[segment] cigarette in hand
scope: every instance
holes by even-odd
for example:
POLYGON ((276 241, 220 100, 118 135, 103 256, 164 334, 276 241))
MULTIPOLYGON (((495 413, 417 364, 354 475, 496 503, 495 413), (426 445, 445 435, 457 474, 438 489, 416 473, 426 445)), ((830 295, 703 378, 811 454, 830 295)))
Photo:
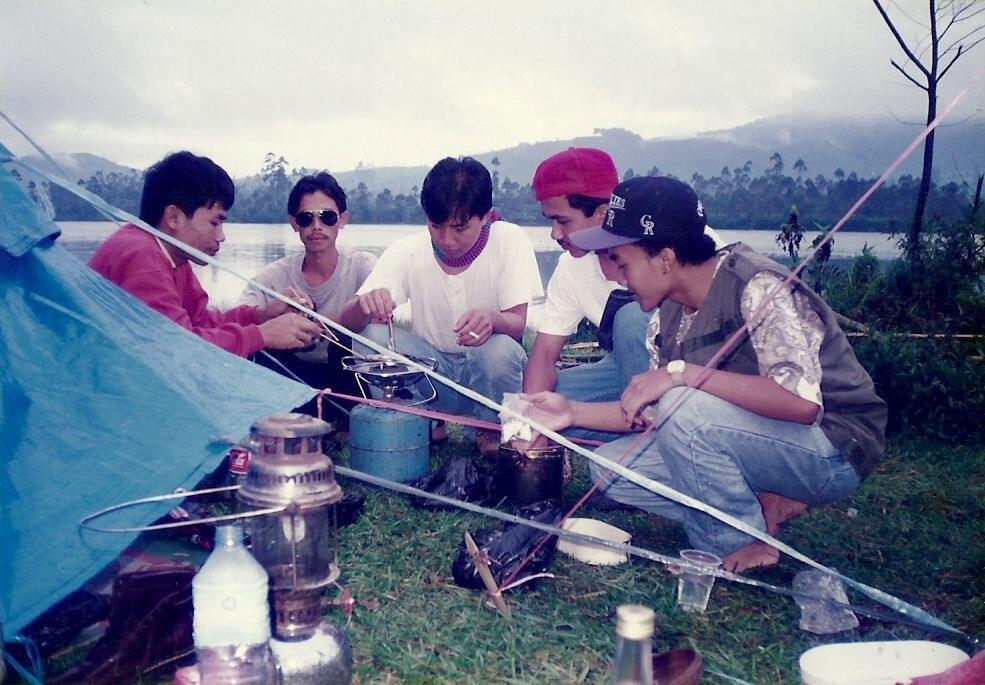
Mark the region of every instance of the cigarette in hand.
POLYGON ((480 335, 478 334, 474 331, 468 331, 468 335, 473 338, 476 339, 480 339, 480 335))

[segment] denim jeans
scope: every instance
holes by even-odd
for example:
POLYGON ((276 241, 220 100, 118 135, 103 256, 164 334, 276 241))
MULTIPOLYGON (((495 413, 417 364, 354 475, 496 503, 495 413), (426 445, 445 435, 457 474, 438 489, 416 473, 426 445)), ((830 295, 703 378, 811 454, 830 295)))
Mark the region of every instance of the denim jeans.
MULTIPOLYGON (((852 493, 860 483, 859 476, 818 427, 765 418, 702 391, 692 391, 661 428, 649 434, 640 448, 622 463, 630 469, 725 512, 756 529, 767 530, 756 492, 773 492, 814 506, 832 503, 852 493)), ((602 492, 613 499, 683 523, 692 546, 723 556, 751 542, 753 538, 700 511, 674 502, 617 476, 602 492)), ((634 433, 602 446, 596 453, 618 462, 640 436, 634 433)), ((592 478, 598 483, 606 470, 593 462, 590 466, 592 478)), ((687 388, 674 388, 660 401, 670 403, 687 388)))
MULTIPOLYGON (((396 352, 410 356, 436 359, 437 363, 436 372, 498 403, 502 403, 504 393, 519 393, 521 386, 522 371, 526 361, 526 354, 520 344, 507 335, 495 334, 482 346, 466 348, 461 352, 441 352, 409 330, 398 328, 394 330, 396 352)), ((497 411, 480 404, 441 383, 433 381, 437 396, 428 409, 459 415, 471 416, 484 421, 500 423, 497 411)), ((388 327, 381 324, 371 324, 361 334, 386 348, 389 341, 388 327)), ((426 397, 430 395, 430 386, 426 377, 412 387, 415 397, 426 397)), ((363 345, 357 345, 355 351, 361 354, 377 354, 363 345)))
MULTIPOLYGON (((600 361, 564 369, 559 372, 556 392, 571 400, 585 402, 617 402, 633 377, 650 369, 650 358, 645 346, 645 336, 651 313, 643 312, 636 302, 623 305, 616 314, 613 327, 613 349, 600 361)), ((608 442, 619 438, 622 434, 576 428, 562 431, 566 437, 598 440, 608 442)))

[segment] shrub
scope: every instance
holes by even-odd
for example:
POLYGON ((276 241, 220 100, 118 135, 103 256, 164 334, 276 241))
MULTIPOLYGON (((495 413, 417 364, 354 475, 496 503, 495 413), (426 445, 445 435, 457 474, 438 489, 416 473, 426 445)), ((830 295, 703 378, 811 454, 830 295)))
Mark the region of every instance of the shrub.
POLYGON ((985 408, 985 364, 982 360, 983 345, 979 343, 976 350, 952 337, 914 339, 894 334, 876 333, 853 344, 856 355, 872 377, 878 393, 889 405, 889 433, 914 433, 955 443, 967 444, 981 441, 985 436, 985 423, 981 418, 985 408))
POLYGON ((890 432, 909 431, 957 442, 980 440, 985 434, 985 423, 980 419, 985 407, 985 362, 981 361, 985 344, 980 340, 961 340, 957 334, 985 334, 985 243, 982 219, 945 225, 931 225, 923 236, 918 265, 900 259, 882 271, 866 249, 847 272, 839 275, 837 285, 828 289, 829 302, 835 310, 866 325, 871 335, 854 344, 856 354, 872 376, 879 394, 890 406, 890 432))

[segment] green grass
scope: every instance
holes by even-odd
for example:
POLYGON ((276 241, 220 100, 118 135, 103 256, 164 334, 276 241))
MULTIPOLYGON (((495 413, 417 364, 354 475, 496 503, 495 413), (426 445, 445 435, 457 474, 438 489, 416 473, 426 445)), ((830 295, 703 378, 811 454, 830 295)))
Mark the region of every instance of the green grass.
MULTIPOLYGON (((861 617, 860 629, 824 639, 798 629, 799 610, 793 600, 759 589, 718 581, 707 614, 685 615, 675 605, 676 581, 659 564, 635 558, 618 567, 590 567, 559 554, 551 568, 556 578, 508 595, 514 618, 509 622, 485 606, 484 594, 455 586, 449 569, 464 532, 498 523, 466 512, 429 512, 413 508, 404 497, 344 481, 346 490, 367 493, 367 510, 359 522, 340 531, 339 549, 343 583, 360 602, 345 629, 354 645, 358 683, 607 683, 614 646, 614 611, 621 602, 645 603, 657 612, 656 652, 687 645, 700 650, 708 668, 754 683, 798 683, 797 657, 810 646, 833 641, 896 639, 938 639, 970 651, 969 645, 927 631, 861 617)), ((985 515, 985 452, 980 449, 959 449, 918 441, 896 440, 881 467, 850 500, 807 513, 789 525, 784 538, 799 551, 854 578, 895 595, 976 636, 985 632, 985 515)), ((637 545, 672 555, 688 544, 679 526, 645 514, 591 513, 631 532, 637 545)), ((752 574, 758 579, 786 587, 802 565, 785 557, 780 565, 752 574)), ((588 483, 583 465, 565 495, 572 503, 588 483)), ((470 444, 453 440, 434 460, 437 464, 451 453, 470 451, 470 444)), ((848 592, 856 606, 882 609, 857 593, 848 592)), ((344 625, 347 618, 335 611, 328 618, 344 625)), ((728 682, 707 673, 706 682, 728 682)))
MULTIPOLYGON (((799 683, 798 656, 808 648, 828 642, 934 638, 971 652, 973 647, 950 636, 860 616, 859 630, 821 638, 798 629, 799 610, 793 600, 768 591, 718 580, 705 615, 687 615, 675 607, 676 580, 659 564, 636 558, 616 567, 589 567, 559 553, 550 569, 557 577, 507 595, 514 617, 509 622, 486 606, 484 593, 455 586, 450 568, 465 531, 497 526, 499 522, 465 512, 430 512, 412 507, 406 497, 343 480, 346 492, 367 494, 365 513, 355 524, 339 530, 337 542, 343 584, 358 602, 351 618, 332 608, 327 618, 343 627, 354 646, 356 685, 433 683, 480 684, 607 683, 614 650, 615 607, 626 602, 643 603, 657 612, 656 652, 690 645, 700 651, 706 663, 705 683, 729 683, 711 670, 752 683, 799 683)), ((870 584, 920 607, 973 636, 985 634, 985 450, 899 438, 892 441, 886 459, 854 496, 833 506, 811 510, 788 525, 783 538, 801 552, 857 580, 870 584)), ((673 556, 688 544, 680 526, 643 513, 588 512, 632 533, 634 544, 673 556)), ((804 566, 784 556, 779 565, 749 575, 785 588, 804 566)), ((434 452, 433 468, 453 454, 479 454, 453 430, 452 442, 434 452)), ((584 462, 576 461, 576 477, 564 494, 570 505, 589 484, 584 462)), ((848 595, 856 607, 889 611, 851 590, 848 595)), ((159 685, 171 682, 171 672, 142 681, 159 685)), ((332 457, 345 464, 346 450, 332 457)))

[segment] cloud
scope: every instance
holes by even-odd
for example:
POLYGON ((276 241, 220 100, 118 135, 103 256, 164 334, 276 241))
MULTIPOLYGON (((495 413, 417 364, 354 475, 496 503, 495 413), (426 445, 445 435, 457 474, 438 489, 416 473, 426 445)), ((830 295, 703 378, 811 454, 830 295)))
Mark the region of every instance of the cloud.
MULTIPOLYGON (((504 0, 494 3, 463 1, 328 3, 314 0, 270 1, 114 0, 86 4, 65 0, 4 0, 0 22, 0 107, 53 151, 87 151, 142 168, 172 150, 186 148, 212 156, 238 175, 255 172, 268 151, 286 156, 294 165, 342 170, 364 163, 425 165, 446 154, 476 153, 528 142, 590 134, 597 127, 623 127, 647 137, 688 135, 797 111, 822 115, 921 118, 922 99, 888 64, 899 51, 869 3, 705 0, 699 3, 616 0, 608 3, 504 0)), ((951 75, 946 98, 968 79, 976 54, 951 75)), ((979 87, 966 109, 981 108, 985 99, 979 87)), ((900 0, 914 14, 920 13, 918 0, 900 0)), ((8 145, 18 153, 27 150, 11 136, 8 145)))

